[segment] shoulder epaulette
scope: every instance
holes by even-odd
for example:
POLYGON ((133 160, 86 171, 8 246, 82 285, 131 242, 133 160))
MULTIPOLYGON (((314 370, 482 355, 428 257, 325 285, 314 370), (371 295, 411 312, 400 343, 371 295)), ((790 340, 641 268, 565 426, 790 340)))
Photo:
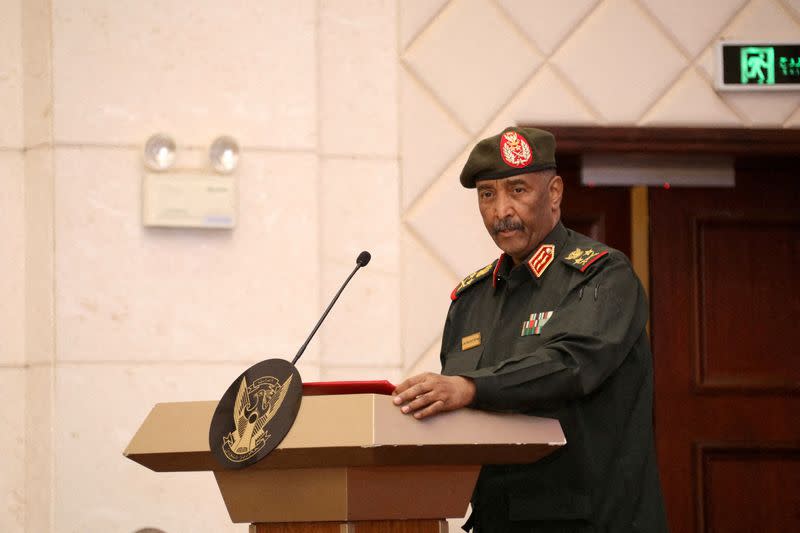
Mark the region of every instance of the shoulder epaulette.
POLYGON ((465 277, 454 289, 451 294, 451 300, 455 301, 463 291, 475 284, 477 282, 491 274, 495 265, 495 261, 465 277))
POLYGON ((583 248, 579 247, 562 258, 562 261, 568 265, 581 271, 582 272, 586 272, 591 265, 609 256, 609 250, 597 247, 589 248, 583 248))

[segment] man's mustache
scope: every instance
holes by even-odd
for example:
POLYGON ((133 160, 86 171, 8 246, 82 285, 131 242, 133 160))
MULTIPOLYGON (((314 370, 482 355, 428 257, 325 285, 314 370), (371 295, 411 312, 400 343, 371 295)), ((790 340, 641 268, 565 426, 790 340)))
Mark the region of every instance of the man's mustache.
POLYGON ((521 221, 515 220, 509 217, 497 221, 493 225, 493 235, 503 231, 518 230, 523 230, 524 227, 521 221))

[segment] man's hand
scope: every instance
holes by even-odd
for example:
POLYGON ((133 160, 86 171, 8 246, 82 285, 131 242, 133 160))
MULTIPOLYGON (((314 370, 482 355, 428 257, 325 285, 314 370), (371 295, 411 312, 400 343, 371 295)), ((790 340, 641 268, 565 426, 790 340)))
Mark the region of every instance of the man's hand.
POLYGON ((470 404, 475 398, 476 388, 474 383, 471 379, 459 376, 447 376, 431 373, 424 373, 407 379, 395 388, 393 401, 395 405, 401 406, 401 411, 405 414, 411 414, 418 419, 429 417, 438 413, 458 409, 470 404))

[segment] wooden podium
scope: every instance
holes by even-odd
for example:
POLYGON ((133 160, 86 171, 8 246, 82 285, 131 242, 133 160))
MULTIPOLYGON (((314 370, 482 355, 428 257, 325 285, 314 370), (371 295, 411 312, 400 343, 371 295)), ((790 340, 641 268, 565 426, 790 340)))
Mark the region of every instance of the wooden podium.
POLYGON ((250 533, 420 533, 448 531, 446 519, 464 516, 481 464, 532 463, 566 443, 558 421, 513 414, 493 414, 465 408, 420 421, 401 413, 389 396, 372 394, 304 396, 296 421, 283 442, 260 462, 240 470, 223 470, 211 454, 208 443, 208 429, 217 401, 207 401, 156 404, 125 450, 125 456, 157 472, 213 471, 232 522, 251 523, 250 533))

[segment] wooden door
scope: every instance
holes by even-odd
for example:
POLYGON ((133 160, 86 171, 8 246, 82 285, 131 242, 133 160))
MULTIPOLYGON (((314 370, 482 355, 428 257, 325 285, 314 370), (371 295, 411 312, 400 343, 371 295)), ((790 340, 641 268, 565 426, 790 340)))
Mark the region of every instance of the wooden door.
POLYGON ((562 203, 562 220, 565 226, 621 251, 630 257, 631 253, 631 240, 630 189, 626 187, 588 187, 580 184, 580 173, 581 161, 579 155, 566 155, 558 157, 558 171, 564 181, 564 195, 562 203))
POLYGON ((800 531, 800 304, 800 158, 759 158, 738 160, 735 189, 688 189, 652 190, 650 196, 651 236, 651 337, 655 361, 655 425, 662 483, 672 532, 791 533, 800 531))

